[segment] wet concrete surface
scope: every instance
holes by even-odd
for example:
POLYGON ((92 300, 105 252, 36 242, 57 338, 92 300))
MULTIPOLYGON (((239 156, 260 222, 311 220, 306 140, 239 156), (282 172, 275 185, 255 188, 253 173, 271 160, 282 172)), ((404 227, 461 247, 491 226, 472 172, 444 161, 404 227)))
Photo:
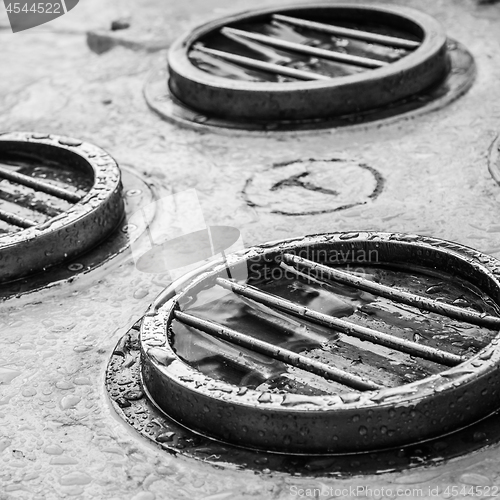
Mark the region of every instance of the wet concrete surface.
MULTIPOLYGON (((369 126, 355 129, 273 134, 222 133, 190 130, 165 122, 149 110, 141 93, 150 70, 165 61, 165 49, 182 32, 203 21, 249 7, 249 2, 220 0, 185 2, 150 0, 129 2, 86 0, 65 16, 41 27, 14 35, 10 32, 4 10, 0 9, 0 65, 4 72, 0 84, 0 131, 29 130, 76 136, 105 148, 122 165, 131 167, 145 177, 159 197, 193 187, 197 189, 208 222, 240 227, 246 245, 309 233, 363 229, 417 233, 456 241, 500 258, 500 188, 488 172, 489 149, 500 130, 500 7, 493 4, 479 5, 471 0, 415 0, 410 4, 438 18, 450 36, 464 44, 475 57, 479 75, 468 94, 441 111, 384 126, 369 126), (305 187, 277 177, 273 166, 308 161, 328 161, 334 158, 346 163, 357 177, 346 184, 324 167, 311 182, 321 182, 322 192, 306 190, 308 208, 317 205, 318 209, 307 215, 284 215, 279 209, 305 187), (280 187, 247 203, 249 180, 280 187), (383 188, 375 199, 366 196, 373 191, 374 177, 365 171, 356 174, 356 165, 368 165, 383 181, 383 188), (357 205, 333 212, 327 209, 344 197, 353 199, 357 205), (129 29, 110 31, 112 20, 129 19, 129 29)), ((466 487, 500 485, 500 449, 498 445, 440 466, 431 465, 403 473, 391 473, 342 480, 312 479, 220 469, 195 461, 168 455, 136 435, 113 412, 104 389, 104 371, 114 346, 169 281, 168 275, 151 277, 136 270, 130 253, 125 253, 94 272, 48 290, 13 298, 0 305, 0 499, 90 498, 147 500, 160 499, 188 499, 213 500, 259 498, 280 499, 299 498, 298 489, 352 487, 423 489, 422 498, 469 498, 466 487), (457 486, 456 495, 445 487, 457 486)), ((250 6, 267 5, 272 2, 257 1, 250 6)))

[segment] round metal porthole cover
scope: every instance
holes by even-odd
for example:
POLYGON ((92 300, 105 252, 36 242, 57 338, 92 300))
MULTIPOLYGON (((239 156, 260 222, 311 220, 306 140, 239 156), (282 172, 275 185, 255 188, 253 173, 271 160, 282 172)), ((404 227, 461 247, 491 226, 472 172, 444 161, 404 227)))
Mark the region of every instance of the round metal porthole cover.
POLYGON ((28 159, 42 158, 55 164, 59 163, 84 172, 93 180, 91 188, 75 203, 67 210, 41 224, 33 225, 18 232, 0 235, 0 282, 6 282, 38 272, 81 254, 95 246, 116 228, 123 217, 124 207, 121 194, 122 188, 120 170, 111 156, 99 147, 76 139, 50 134, 39 134, 28 132, 15 132, 0 135, 0 160, 5 156, 28 159))
POLYGON ((382 107, 417 93, 444 79, 449 68, 445 34, 439 24, 428 15, 406 7, 341 3, 315 3, 284 6, 250 11, 220 19, 201 26, 175 42, 169 51, 168 62, 170 75, 169 86, 172 93, 177 99, 189 107, 206 114, 228 118, 258 120, 294 120, 317 119, 354 113, 382 107), (269 19, 272 14, 279 14, 295 17, 306 17, 311 13, 318 18, 339 16, 357 19, 368 19, 371 23, 382 22, 403 27, 418 37, 420 44, 414 51, 387 65, 362 73, 334 78, 330 80, 299 82, 265 82, 239 81, 212 74, 194 65, 189 56, 190 51, 199 39, 224 27, 235 27, 243 23, 269 19))
MULTIPOLYGON (((349 391, 335 395, 315 396, 271 393, 240 387, 207 376, 181 360, 169 343, 169 328, 179 301, 213 285, 218 276, 227 276, 226 264, 212 264, 168 288, 153 304, 143 320, 140 338, 143 387, 149 398, 172 419, 198 433, 235 445, 290 454, 341 454, 385 449, 422 441, 456 431, 493 413, 500 406, 500 363, 499 334, 484 348, 456 366, 414 382, 396 387, 359 392, 349 391)), ((475 285, 496 303, 500 305, 500 261, 464 246, 432 238, 401 234, 365 232, 361 233, 335 233, 288 240, 253 248, 229 257, 227 262, 232 276, 251 263, 252 269, 280 263, 284 252, 298 254, 302 250, 349 252, 377 250, 380 261, 402 266, 414 265, 429 269, 439 269, 475 285)))

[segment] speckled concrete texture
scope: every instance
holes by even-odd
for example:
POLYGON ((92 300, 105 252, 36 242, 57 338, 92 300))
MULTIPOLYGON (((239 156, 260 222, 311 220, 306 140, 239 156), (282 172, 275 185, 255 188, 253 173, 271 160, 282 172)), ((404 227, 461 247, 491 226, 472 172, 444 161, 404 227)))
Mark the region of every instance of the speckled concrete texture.
MULTIPOLYGON (((475 57, 479 74, 470 91, 445 109, 409 120, 351 130, 327 130, 310 133, 225 134, 185 129, 162 120, 147 107, 141 91, 151 69, 165 63, 167 46, 181 33, 206 20, 253 6, 270 5, 269 1, 220 0, 181 2, 170 0, 84 0, 68 14, 46 25, 13 35, 10 31, 4 9, 0 6, 0 131, 29 130, 77 137, 106 149, 117 161, 143 175, 159 197, 191 187, 197 188, 207 219, 240 228, 246 245, 306 234, 339 230, 373 230, 417 233, 456 241, 500 258, 500 188, 489 174, 490 147, 500 131, 500 5, 479 5, 471 0, 416 0, 404 3, 437 17, 450 36, 464 44, 475 57), (280 189, 264 193, 269 183, 281 181, 273 166, 291 164, 294 176, 297 162, 312 161, 322 163, 311 180, 357 203, 354 207, 330 213, 328 194, 315 192, 289 182, 282 183, 280 189), (285 215, 275 208, 307 195, 307 207, 321 207, 309 215, 285 215), (378 196, 369 198, 376 182, 372 173, 357 166, 366 165, 384 181, 378 196), (340 159, 349 173, 330 170, 323 160, 340 159), (128 20, 130 28, 110 31, 114 20, 128 20)), ((392 488, 402 498, 411 498, 404 489, 423 488, 422 498, 469 498, 461 486, 500 486, 500 451, 499 444, 444 465, 415 469, 409 472, 339 480, 307 479, 224 469, 166 454, 143 440, 113 413, 104 388, 104 371, 114 346, 168 282, 168 277, 145 275, 135 269, 131 253, 125 253, 98 269, 69 283, 8 300, 0 305, 0 499, 50 500, 64 498, 120 500, 188 499, 202 500, 299 498, 298 488, 345 488, 361 486, 392 488), (457 496, 445 487, 457 485, 457 496)))

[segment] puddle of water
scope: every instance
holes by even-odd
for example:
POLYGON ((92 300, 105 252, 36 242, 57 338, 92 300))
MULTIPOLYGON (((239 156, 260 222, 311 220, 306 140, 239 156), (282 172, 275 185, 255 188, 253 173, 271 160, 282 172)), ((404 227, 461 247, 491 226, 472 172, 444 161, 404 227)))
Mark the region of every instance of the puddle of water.
MULTIPOLYGON (((230 292, 221 297, 218 287, 203 291, 185 311, 216 322, 256 338, 375 381, 386 386, 392 387, 415 381, 442 371, 441 365, 351 337, 333 330, 307 322, 258 304, 230 292)), ((470 357, 486 346, 495 335, 495 331, 401 304, 332 281, 314 282, 303 276, 296 276, 289 271, 276 267, 267 269, 268 277, 259 275, 253 284, 263 290, 314 310, 411 341, 460 355, 470 357)), ((173 346, 181 358, 207 375, 237 385, 279 393, 290 392, 300 394, 333 394, 345 391, 345 387, 270 358, 213 338, 193 328, 173 322, 174 337, 173 346)), ((364 267, 355 269, 355 274, 385 285, 473 310, 497 315, 499 310, 487 297, 474 287, 449 276, 435 276, 380 267, 364 267)))

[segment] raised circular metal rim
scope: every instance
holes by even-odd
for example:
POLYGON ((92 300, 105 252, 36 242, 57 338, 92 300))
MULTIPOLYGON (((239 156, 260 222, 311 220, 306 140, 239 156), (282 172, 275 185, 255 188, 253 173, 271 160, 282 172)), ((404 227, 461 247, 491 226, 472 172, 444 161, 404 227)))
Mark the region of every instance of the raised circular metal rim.
POLYGON ((166 83, 169 74, 165 67, 154 69, 147 80, 143 92, 148 106, 163 119, 187 128, 204 131, 210 131, 229 135, 240 134, 260 134, 264 133, 283 134, 295 133, 308 134, 322 129, 335 128, 339 130, 345 129, 349 131, 362 129, 372 126, 388 125, 403 119, 411 118, 439 110, 456 100, 469 90, 475 78, 476 70, 473 58, 463 45, 453 40, 448 40, 448 53, 450 57, 451 69, 445 80, 435 86, 398 103, 394 103, 389 106, 361 113, 347 115, 340 117, 311 120, 275 121, 256 121, 218 118, 197 112, 184 105, 169 92, 166 83))
MULTIPOLYGON (((144 205, 154 201, 154 195, 146 181, 130 168, 121 166, 120 168, 124 195, 124 219, 119 223, 117 228, 113 231, 101 242, 93 248, 82 254, 78 254, 74 259, 57 264, 51 267, 48 272, 38 273, 3 284, 0 288, 0 300, 7 300, 20 297, 22 295, 60 286, 62 291, 65 285, 78 279, 86 277, 95 270, 106 265, 109 261, 117 259, 132 245, 139 245, 144 233, 127 223, 127 219, 144 205)), ((152 223, 154 213, 147 213, 148 223, 152 223)))
POLYGON ((21 148, 40 149, 53 153, 56 158, 60 153, 91 170, 93 177, 93 186, 82 199, 65 212, 45 222, 18 232, 0 237, 0 280, 4 282, 19 278, 45 269, 84 252, 96 245, 107 235, 115 229, 123 217, 124 209, 121 193, 122 187, 120 170, 114 159, 102 149, 92 144, 68 137, 51 134, 39 134, 31 132, 13 132, 0 135, 0 153, 3 147, 19 145, 21 148), (48 256, 47 247, 53 250, 48 256))
POLYGON ((240 118, 272 120, 323 118, 327 116, 346 114, 382 106, 416 93, 445 77, 447 70, 446 37, 437 21, 423 13, 406 7, 341 3, 288 4, 289 5, 250 11, 216 20, 197 28, 179 39, 172 45, 168 56, 171 91, 180 101, 199 111, 224 116, 236 116, 240 118), (280 83, 237 82, 209 74, 195 67, 188 58, 189 47, 200 37, 222 26, 248 18, 293 10, 320 8, 333 8, 375 12, 386 15, 403 17, 424 32, 422 44, 412 53, 385 67, 372 70, 362 74, 336 78, 332 82, 280 83), (359 97, 371 93, 376 85, 384 95, 362 104, 359 97), (243 99, 249 100, 243 109, 238 105, 243 99), (301 108, 296 108, 298 99, 301 108), (302 92, 303 96, 297 97, 302 92))
POLYGON ((448 460, 463 457, 500 442, 499 412, 495 412, 487 418, 450 434, 412 445, 373 452, 329 456, 302 456, 271 453, 234 446, 201 436, 180 425, 167 416, 144 394, 140 378, 140 357, 138 337, 140 326, 138 321, 118 342, 108 364, 106 372, 106 386, 109 402, 116 413, 140 435, 156 446, 170 454, 193 459, 221 468, 242 469, 264 474, 275 473, 297 476, 339 478, 392 472, 440 464, 448 460), (132 385, 123 385, 123 376, 132 381, 132 385))
POLYGON ((500 135, 497 135, 491 145, 489 149, 488 168, 491 175, 495 182, 500 185, 500 135))
MULTIPOLYGON (((458 430, 492 413, 500 404, 500 385, 500 350, 496 346, 500 340, 499 333, 486 348, 457 366, 425 379, 395 388, 326 397, 310 397, 310 402, 284 408, 281 404, 283 396, 269 393, 264 404, 258 401, 263 393, 249 389, 242 394, 238 387, 211 379, 182 362, 171 348, 166 334, 174 305, 180 294, 209 281, 226 269, 223 263, 200 270, 199 274, 175 283, 158 298, 144 318, 141 328, 141 348, 143 384, 157 406, 162 407, 168 416, 195 431, 232 444, 271 451, 305 454, 331 454, 368 451, 406 445, 458 430), (274 418, 281 426, 285 421, 291 427, 287 435, 292 441, 285 446, 281 439, 265 436, 274 418), (295 431, 305 429, 311 440, 322 444, 313 448, 307 443, 294 443, 295 431), (242 433, 239 424, 250 418, 253 425, 251 432, 242 433), (394 433, 373 433, 375 425, 393 428, 394 433), (209 410, 200 415, 195 409, 206 406, 209 410), (456 403, 470 412, 466 417, 456 403), (340 423, 344 426, 338 430, 333 427, 340 423), (198 425, 202 417, 205 426, 198 425), (359 434, 361 426, 367 431, 359 434)), ((352 234, 336 233, 279 242, 279 249, 273 244, 253 248, 230 257, 229 266, 235 267, 252 259, 273 261, 279 254, 304 246, 319 245, 372 245, 378 249, 388 247, 421 252, 421 258, 430 262, 449 260, 471 282, 481 280, 480 288, 496 301, 500 303, 500 261, 462 245, 436 239, 402 234, 365 232, 352 234)), ((301 396, 300 401, 309 399, 301 396)))

